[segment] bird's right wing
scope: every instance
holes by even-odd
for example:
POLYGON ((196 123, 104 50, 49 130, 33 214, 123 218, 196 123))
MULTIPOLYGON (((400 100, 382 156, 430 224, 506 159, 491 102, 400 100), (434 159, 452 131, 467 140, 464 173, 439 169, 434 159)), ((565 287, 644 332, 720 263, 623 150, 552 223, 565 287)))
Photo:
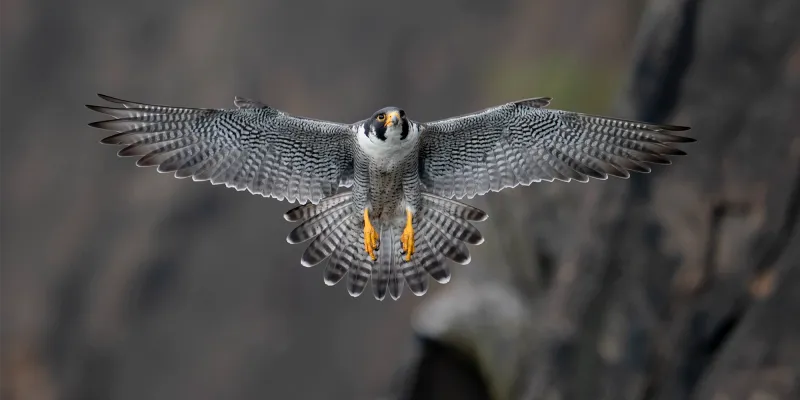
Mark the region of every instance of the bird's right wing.
POLYGON ((521 184, 528 185, 534 182, 559 180, 566 181, 574 180, 586 182, 590 178, 605 179, 610 175, 625 178, 629 177, 628 171, 649 172, 648 163, 670 164, 667 155, 683 155, 684 151, 671 147, 673 143, 693 142, 694 139, 673 134, 690 128, 646 123, 544 108, 550 103, 550 98, 535 98, 508 103, 471 114, 423 124, 419 160, 420 177, 426 191, 447 198, 469 198, 521 184))
POLYGON ((336 192, 339 186, 348 186, 352 183, 353 165, 351 148, 354 142, 354 133, 350 125, 293 116, 254 101, 237 97, 235 101, 236 109, 215 109, 181 108, 140 103, 99 95, 104 99, 122 107, 86 106, 92 110, 114 117, 114 119, 90 123, 94 127, 119 132, 103 139, 102 143, 127 146, 119 151, 119 156, 138 156, 137 166, 158 166, 158 172, 174 172, 176 178, 192 177, 196 181, 210 180, 212 184, 220 184, 291 202, 315 202, 336 192))

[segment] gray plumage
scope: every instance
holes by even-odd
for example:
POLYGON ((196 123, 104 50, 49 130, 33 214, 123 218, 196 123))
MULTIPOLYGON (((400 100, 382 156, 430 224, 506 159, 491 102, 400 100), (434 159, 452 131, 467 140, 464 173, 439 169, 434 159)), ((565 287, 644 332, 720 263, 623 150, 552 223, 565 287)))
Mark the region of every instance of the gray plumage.
POLYGON ((541 181, 605 179, 609 176, 629 178, 629 171, 649 173, 649 163, 670 164, 668 156, 686 154, 671 145, 695 140, 672 133, 689 129, 547 109, 549 97, 517 101, 454 118, 427 123, 411 121, 399 107, 382 108, 367 119, 349 125, 290 115, 261 103, 237 97, 234 109, 183 108, 139 103, 99 95, 119 107, 86 106, 114 118, 89 125, 119 133, 102 139, 102 143, 126 146, 118 152, 119 156, 138 156, 138 166, 157 166, 157 171, 205 181, 301 204, 284 214, 286 220, 300 223, 286 236, 289 243, 309 242, 300 260, 305 267, 324 263, 324 283, 334 285, 346 278, 348 292, 355 297, 362 294, 370 280, 374 297, 382 300, 388 292, 393 299, 399 298, 406 283, 413 294, 422 295, 428 290, 428 275, 443 284, 451 277, 447 259, 465 265, 471 260, 467 244, 478 245, 485 239, 473 223, 488 218, 484 211, 454 200, 541 181), (342 187, 352 190, 337 193, 342 187))

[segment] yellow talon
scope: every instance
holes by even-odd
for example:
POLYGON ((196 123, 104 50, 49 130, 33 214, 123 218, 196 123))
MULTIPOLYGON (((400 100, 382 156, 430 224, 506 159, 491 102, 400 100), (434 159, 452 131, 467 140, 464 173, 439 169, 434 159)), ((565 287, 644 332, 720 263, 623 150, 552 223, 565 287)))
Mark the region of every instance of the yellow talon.
POLYGON ((414 230, 412 224, 412 215, 411 211, 407 209, 406 211, 407 219, 405 227, 401 236, 401 241, 402 247, 405 252, 405 261, 411 261, 411 255, 415 252, 414 235, 414 230))
POLYGON ((378 241, 379 237, 376 231, 369 220, 368 209, 364 208, 364 240, 365 250, 370 256, 373 260, 377 260, 374 252, 378 247, 378 241))

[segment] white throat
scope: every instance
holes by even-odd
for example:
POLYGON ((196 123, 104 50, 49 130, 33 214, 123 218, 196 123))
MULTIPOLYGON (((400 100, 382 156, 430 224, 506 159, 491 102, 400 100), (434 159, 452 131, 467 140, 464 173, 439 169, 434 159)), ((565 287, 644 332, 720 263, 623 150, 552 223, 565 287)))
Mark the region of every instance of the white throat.
POLYGON ((414 149, 419 137, 419 128, 416 124, 409 122, 409 133, 405 139, 401 139, 401 128, 397 126, 396 131, 388 131, 386 134, 386 140, 381 140, 372 135, 368 136, 365 132, 365 127, 360 125, 357 132, 358 143, 361 149, 374 161, 384 161, 389 163, 403 159, 414 149))

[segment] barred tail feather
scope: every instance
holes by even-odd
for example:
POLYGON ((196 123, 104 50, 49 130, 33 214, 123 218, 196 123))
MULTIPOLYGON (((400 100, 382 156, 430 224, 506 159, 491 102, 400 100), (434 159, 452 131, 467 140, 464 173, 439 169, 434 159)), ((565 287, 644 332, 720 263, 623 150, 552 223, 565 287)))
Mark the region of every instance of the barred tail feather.
POLYGON ((469 263, 471 259, 468 248, 465 243, 455 238, 444 233, 439 227, 427 220, 423 220, 419 225, 419 233, 427 239, 433 251, 439 252, 449 259, 459 264, 465 265, 469 263))
MULTIPOLYGON (((354 257, 349 268, 347 283, 347 289, 349 294, 354 297, 357 297, 361 295, 365 289, 371 275, 373 262, 364 250, 362 244, 360 251, 357 251, 356 257, 354 257)), ((358 237, 358 243, 363 244, 364 242, 364 234, 362 229, 358 237)))
POLYGON ((348 272, 350 267, 358 257, 362 255, 363 248, 363 244, 358 242, 358 231, 349 226, 345 236, 345 241, 343 247, 334 252, 332 256, 330 257, 324 272, 324 281, 326 285, 331 286, 335 285, 343 279, 348 272))
POLYGON ((389 280, 388 284, 390 296, 395 300, 399 299, 403 291, 404 285, 404 280, 401 266, 405 262, 404 257, 402 254, 402 247, 400 241, 396 240, 392 245, 392 254, 395 256, 391 258, 393 263, 391 266, 389 280))
POLYGON ((304 242, 321 234, 322 232, 333 224, 340 223, 345 217, 353 215, 352 203, 347 202, 343 202, 323 212, 312 216, 304 221, 289 233, 286 239, 289 243, 294 244, 304 242))
POLYGON ((334 252, 332 256, 329 258, 323 273, 323 281, 328 286, 334 286, 346 275, 349 269, 349 262, 347 257, 351 251, 352 244, 343 249, 334 252))
POLYGON ((380 243, 386 245, 386 252, 379 248, 377 258, 373 266, 373 270, 371 280, 374 297, 379 300, 384 300, 386 293, 390 275, 394 266, 395 258, 391 249, 394 242, 400 237, 395 235, 395 229, 388 224, 381 224, 379 236, 380 243))
MULTIPOLYGON (((420 296, 424 295, 428 289, 428 277, 425 270, 420 263, 422 252, 426 249, 421 249, 415 244, 416 249, 409 262, 405 260, 405 254, 401 251, 395 254, 399 257, 399 264, 397 271, 404 280, 413 294, 420 296)), ((415 231, 415 242, 418 241, 419 236, 415 231)), ((422 222, 417 222, 418 225, 422 222)))
POLYGON ((441 252, 435 251, 427 237, 423 236, 418 244, 417 260, 425 271, 435 280, 441 284, 445 284, 449 282, 451 277, 450 269, 447 263, 447 259, 441 252))
POLYGON ((317 265, 327 258, 340 246, 347 242, 343 241, 347 235, 348 230, 352 229, 352 221, 357 220, 354 215, 342 219, 337 219, 331 218, 331 224, 326 227, 307 247, 301 259, 301 265, 308 267, 317 265))

